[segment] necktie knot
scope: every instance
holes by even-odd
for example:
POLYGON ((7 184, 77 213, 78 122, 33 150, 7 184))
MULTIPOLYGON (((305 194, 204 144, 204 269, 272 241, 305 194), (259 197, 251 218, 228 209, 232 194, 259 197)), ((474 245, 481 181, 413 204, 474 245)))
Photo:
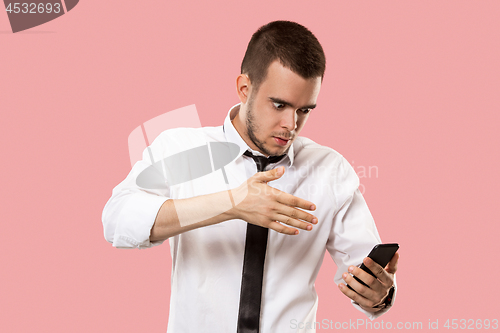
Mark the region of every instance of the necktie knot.
POLYGON ((244 152, 244 155, 253 158, 257 166, 257 170, 260 172, 264 171, 268 164, 275 163, 279 162, 282 159, 286 156, 286 154, 279 156, 271 156, 267 158, 263 156, 258 156, 254 155, 249 151, 248 150, 244 152))

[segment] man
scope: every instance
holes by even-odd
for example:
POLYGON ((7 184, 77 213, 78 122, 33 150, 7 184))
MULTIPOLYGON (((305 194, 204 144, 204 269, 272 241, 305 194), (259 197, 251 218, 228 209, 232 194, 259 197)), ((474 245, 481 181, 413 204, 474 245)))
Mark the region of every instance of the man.
POLYGON ((369 210, 358 189, 359 180, 352 168, 342 156, 333 150, 298 135, 315 107, 325 69, 325 58, 322 47, 311 32, 299 24, 286 21, 276 21, 263 26, 253 35, 242 63, 242 70, 236 81, 237 93, 241 103, 230 109, 223 126, 197 129, 176 129, 163 132, 145 152, 143 160, 135 164, 129 176, 115 189, 103 212, 103 221, 106 239, 117 247, 151 247, 169 239, 173 261, 170 315, 167 332, 298 332, 292 323, 315 322, 318 298, 313 285, 327 249, 338 267, 334 281, 356 307, 372 319, 386 312, 392 304, 398 253, 384 269, 365 257, 374 245, 381 242, 369 210), (138 176, 156 160, 202 145, 208 142, 227 142, 238 146, 239 152, 233 162, 225 166, 223 170, 180 184, 149 189, 138 186, 138 176), (358 268, 362 261, 377 275, 376 279, 358 268), (351 274, 365 282, 370 288, 362 286, 351 274))

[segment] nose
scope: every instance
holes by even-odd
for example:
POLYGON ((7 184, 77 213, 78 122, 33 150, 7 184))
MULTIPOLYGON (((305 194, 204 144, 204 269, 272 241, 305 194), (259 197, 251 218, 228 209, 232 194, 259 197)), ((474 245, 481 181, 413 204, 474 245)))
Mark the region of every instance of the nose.
POLYGON ((282 113, 281 126, 283 128, 285 128, 290 132, 296 129, 297 125, 297 111, 292 109, 293 108, 287 108, 289 109, 282 113))

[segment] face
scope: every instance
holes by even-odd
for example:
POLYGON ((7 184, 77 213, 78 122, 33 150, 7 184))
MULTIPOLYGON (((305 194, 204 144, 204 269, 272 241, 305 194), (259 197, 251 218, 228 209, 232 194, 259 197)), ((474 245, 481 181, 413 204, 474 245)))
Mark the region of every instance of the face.
POLYGON ((311 112, 315 107, 321 84, 321 78, 305 79, 275 61, 270 65, 266 78, 261 84, 257 92, 253 91, 250 84, 247 91, 249 97, 243 98, 239 113, 234 122, 236 128, 245 141, 252 149, 257 150, 267 156, 283 155, 290 146, 305 124, 311 112))

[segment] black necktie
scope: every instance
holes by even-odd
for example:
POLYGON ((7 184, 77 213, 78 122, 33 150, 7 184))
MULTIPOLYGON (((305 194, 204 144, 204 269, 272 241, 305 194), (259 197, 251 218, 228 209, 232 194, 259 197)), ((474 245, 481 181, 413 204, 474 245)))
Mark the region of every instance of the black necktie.
MULTIPOLYGON (((237 333, 258 333, 259 331, 261 300, 264 264, 266 252, 268 236, 268 228, 261 227, 253 224, 247 223, 247 229, 241 288, 239 314, 238 313, 237 333)), ((253 158, 257 166, 259 172, 263 172, 268 164, 280 161, 285 155, 267 158, 263 156, 255 156, 249 150, 243 154, 253 158)))

